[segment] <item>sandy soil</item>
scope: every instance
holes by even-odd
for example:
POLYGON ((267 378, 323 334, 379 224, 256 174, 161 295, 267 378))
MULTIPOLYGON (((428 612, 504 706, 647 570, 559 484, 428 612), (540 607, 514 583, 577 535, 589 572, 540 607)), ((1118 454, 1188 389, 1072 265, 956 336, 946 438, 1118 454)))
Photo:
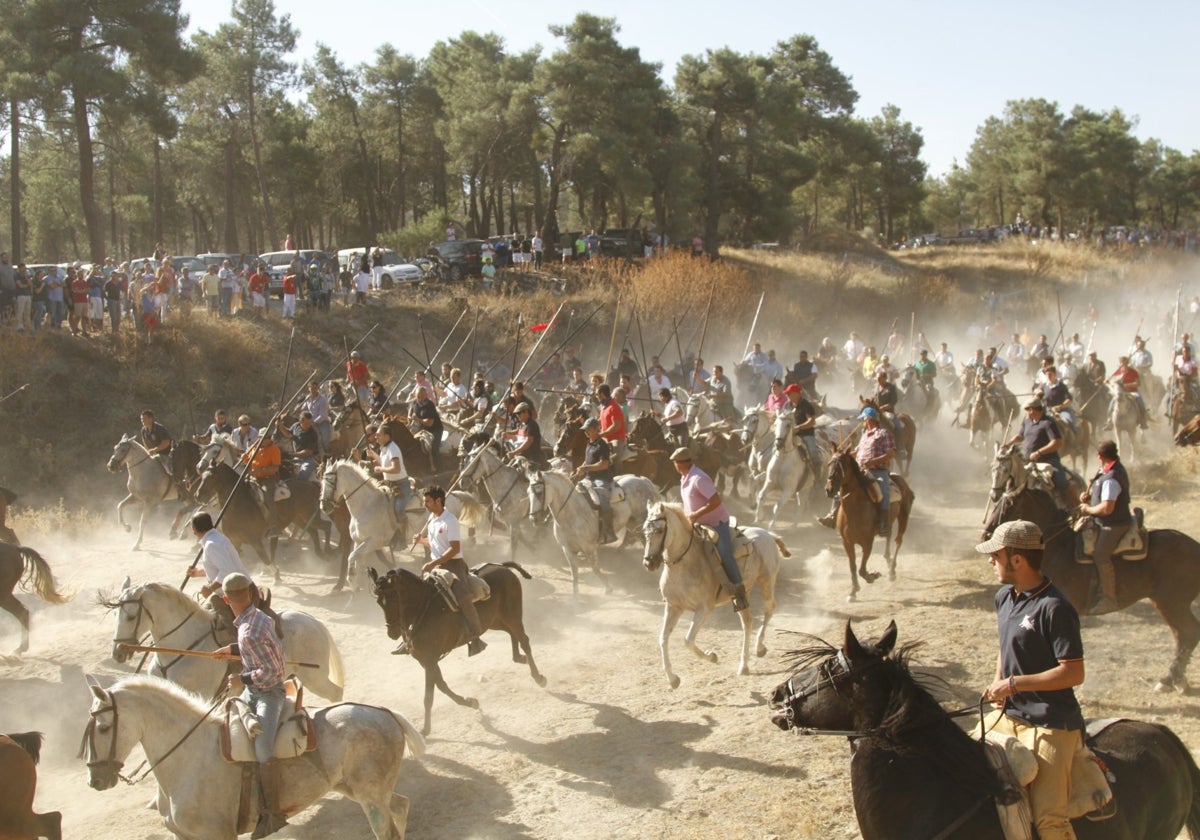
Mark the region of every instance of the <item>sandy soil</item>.
MULTIPOLYGON (((944 431, 941 447, 919 444, 912 482, 918 500, 895 583, 881 579, 848 605, 846 562, 830 533, 789 509, 781 532, 794 554, 784 567, 769 652, 749 677, 736 677, 736 617, 725 607, 701 634, 700 642, 721 655, 715 665, 688 655, 677 630, 672 658, 684 684, 672 692, 662 674, 656 640, 662 614, 656 578, 640 566, 640 551, 608 552, 603 561, 616 587, 609 596, 588 576, 576 601, 561 557, 519 557, 535 578, 525 584, 527 624, 536 658, 550 684, 538 689, 524 667, 509 662, 507 639, 491 633, 487 652, 470 660, 461 648, 442 663, 450 685, 481 700, 481 712, 457 706, 438 694, 427 756, 406 762, 398 790, 412 799, 410 838, 856 837, 845 741, 783 734, 769 723, 766 698, 785 672, 778 654, 794 642, 780 631, 807 631, 835 640, 849 618, 868 636, 896 618, 902 641, 927 640, 917 664, 953 685, 947 705, 972 702, 991 673, 995 654, 992 573, 973 551, 987 480, 982 456, 968 452, 960 432, 944 431)), ((110 681, 128 671, 108 659, 115 618, 94 602, 97 589, 112 590, 124 576, 177 583, 191 556, 190 546, 165 539, 166 519, 156 519, 140 552, 127 551, 131 541, 108 517, 93 538, 71 541, 31 533, 21 535, 49 559, 59 579, 78 594, 70 605, 53 608, 23 594, 34 613, 32 649, 25 657, 0 662, 4 731, 43 730, 47 736, 36 807, 63 811, 65 836, 129 840, 167 837, 157 815, 142 807, 152 795, 152 782, 99 793, 88 788, 86 769, 75 757, 89 702, 84 673, 110 681)), ((290 545, 283 556, 284 582, 276 590, 276 602, 308 611, 329 624, 347 661, 347 699, 390 706, 421 724, 422 671, 410 658, 391 657, 380 611, 366 592, 330 596, 332 574, 309 550, 290 545)), ((1089 678, 1079 693, 1089 716, 1126 715, 1168 723, 1191 745, 1200 745, 1200 702, 1196 695, 1158 695, 1150 690, 1169 662, 1172 638, 1148 603, 1114 616, 1083 621, 1089 678)), ((371 832, 356 804, 332 794, 296 819, 279 837, 368 838, 371 832)), ((1151 525, 1200 533, 1194 474, 1152 504, 1151 525)), ((496 538, 468 548, 471 561, 503 556, 496 538)), ((15 646, 15 622, 0 616, 0 647, 15 646)))

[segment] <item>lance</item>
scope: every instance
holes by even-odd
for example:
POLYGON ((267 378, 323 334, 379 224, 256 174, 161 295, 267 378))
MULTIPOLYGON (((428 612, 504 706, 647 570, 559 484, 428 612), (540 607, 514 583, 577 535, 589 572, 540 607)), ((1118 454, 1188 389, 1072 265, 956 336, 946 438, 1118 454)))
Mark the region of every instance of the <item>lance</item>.
POLYGON ((1172 409, 1172 404, 1175 399, 1176 382, 1177 378, 1174 374, 1176 357, 1182 353, 1182 343, 1179 331, 1179 320, 1181 304, 1182 283, 1177 291, 1173 330, 1171 339, 1173 351, 1169 377, 1168 405, 1168 414, 1172 409))
POLYGON ((7 400, 16 395, 24 391, 29 387, 29 383, 26 383, 16 389, 8 394, 0 398, 0 404, 7 400))
POLYGON ((517 381, 519 375, 516 368, 516 362, 519 350, 519 344, 522 336, 523 320, 523 313, 518 313, 516 329, 516 338, 514 342, 513 355, 513 363, 510 369, 512 371, 508 387, 505 392, 505 396, 511 392, 513 382, 517 381))
MULTIPOLYGON (((158 653, 176 656, 188 656, 212 659, 223 659, 224 656, 213 652, 144 645, 134 645, 122 643, 118 645, 119 648, 133 652, 158 653)), ((320 664, 289 660, 285 660, 285 664, 290 666, 308 668, 320 668, 320 664)))
POLYGON ((477 339, 478 334, 477 329, 480 311, 480 307, 477 306, 476 309, 472 331, 472 342, 468 369, 473 382, 476 375, 475 368, 475 362, 477 339))
POLYGON ((751 345, 754 333, 765 297, 765 289, 761 294, 747 339, 742 358, 745 359, 751 345))
MULTIPOLYGON (((674 337, 676 343, 678 346, 678 326, 673 315, 673 322, 674 328, 671 335, 668 336, 658 354, 658 358, 662 356, 674 337)), ((680 316, 680 319, 685 319, 691 307, 691 302, 689 301, 688 305, 685 309, 684 313, 680 316)), ((682 363, 682 355, 679 363, 682 363)))
MULTIPOLYGON (((560 395, 567 395, 579 397, 583 395, 565 389, 547 388, 534 388, 535 393, 548 393, 560 395)), ((630 400, 656 402, 655 400, 648 400, 643 397, 632 396, 627 398, 630 400)))
MULTIPOLYGON (((703 348, 705 343, 711 308, 715 291, 716 280, 715 277, 710 286, 710 293, 707 304, 700 337, 699 349, 697 351, 697 358, 703 359, 703 348)), ((692 371, 690 383, 689 392, 694 393, 696 389, 696 376, 692 371)), ((684 375, 689 375, 686 371, 684 375)))
POLYGON ((434 352, 433 356, 429 358, 429 368, 431 369, 445 347, 450 337, 456 330, 458 326, 469 310, 469 307, 463 310, 459 317, 446 335, 438 349, 434 352))
POLYGON ((641 373, 647 392, 648 400, 653 404, 653 395, 649 378, 648 361, 646 357, 643 334, 640 322, 640 315, 636 316, 639 342, 642 358, 642 369, 641 373))
POLYGON ((678 322, 672 315, 673 327, 673 332, 679 358, 679 366, 682 376, 688 376, 688 371, 684 370, 684 359, 679 339, 678 322))
MULTIPOLYGON (((622 340, 622 346, 623 350, 627 348, 630 333, 636 311, 636 296, 635 298, 634 305, 631 307, 629 316, 627 320, 626 330, 622 340)), ((606 378, 613 368, 611 366, 611 358, 610 361, 608 371, 606 371, 606 378)))
POLYGON ((425 354, 427 372, 431 366, 431 357, 429 351, 425 329, 423 325, 423 316, 418 312, 418 324, 425 354))
MULTIPOLYGON (((473 327, 464 337, 454 354, 452 354, 449 360, 453 369, 458 356, 466 346, 467 341, 472 339, 475 331, 473 327)), ((468 373, 470 376, 470 370, 468 367, 468 373)))
POLYGON ((620 306, 623 293, 619 291, 613 318, 613 322, 610 339, 610 345, 608 351, 605 367, 605 375, 611 368, 611 360, 614 350, 616 332, 619 325, 619 318, 620 306))
MULTIPOLYGON (((1063 318, 1061 306, 1061 293, 1056 289, 1056 303, 1058 315, 1058 319, 1060 324, 1060 329, 1055 341, 1051 346, 1052 353, 1058 343, 1058 341, 1064 337, 1065 322, 1063 318)), ((1069 308, 1068 313, 1068 319, 1071 311, 1069 308)))
MULTIPOLYGON (((577 326, 573 332, 569 333, 565 339, 538 365, 538 369, 528 378, 527 383, 530 383, 540 375, 545 366, 554 355, 561 352, 586 326, 604 306, 603 301, 577 326)), ((549 330, 549 328, 541 334, 544 336, 549 330)))
MULTIPOLYGON (((1050 350, 1052 358, 1055 354, 1054 349, 1063 337, 1063 327, 1060 321, 1060 330, 1054 341, 1051 345, 1050 350)), ((1070 307, 1067 312, 1067 318, 1069 319, 1074 307, 1070 307)))
POLYGON ((351 352, 358 349, 373 332, 378 327, 378 323, 375 323, 352 348, 346 346, 347 344, 345 337, 343 337, 345 354, 341 361, 337 363, 332 367, 321 377, 319 381, 323 381, 329 379, 333 374, 342 369, 349 360, 351 352))
POLYGON ((910 359, 909 364, 913 364, 915 355, 915 347, 914 343, 915 331, 915 311, 911 312, 910 329, 910 336, 909 341, 910 359))

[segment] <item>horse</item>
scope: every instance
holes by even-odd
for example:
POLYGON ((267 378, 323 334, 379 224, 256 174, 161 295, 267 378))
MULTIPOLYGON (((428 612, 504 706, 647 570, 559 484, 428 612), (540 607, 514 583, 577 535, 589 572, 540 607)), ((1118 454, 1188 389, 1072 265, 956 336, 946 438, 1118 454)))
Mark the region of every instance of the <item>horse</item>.
MULTIPOLYGON (((668 442, 661 424, 649 411, 643 411, 633 422, 628 433, 628 443, 657 458, 657 477, 648 471, 622 470, 619 463, 616 470, 618 474, 625 472, 649 477, 663 493, 671 486, 678 486, 678 475, 669 459, 670 452, 675 448, 668 442)), ((719 451, 701 441, 692 441, 689 449, 697 466, 715 478, 719 478, 722 467, 722 457, 719 451)), ((733 490, 736 491, 736 480, 733 490)))
POLYGON ((0 487, 0 541, 7 542, 11 544, 20 545, 20 542, 14 530, 7 525, 7 516, 9 508, 18 498, 17 494, 5 487, 0 487))
MULTIPOLYGON (((140 743, 159 786, 159 809, 167 829, 179 837, 236 840, 243 767, 222 757, 223 722, 199 697, 169 682, 154 677, 138 676, 123 678, 106 691, 90 679, 92 702, 79 756, 87 760, 89 786, 98 791, 116 787, 124 761, 140 743)), ((279 761, 280 802, 286 815, 296 814, 333 789, 359 803, 377 839, 403 840, 410 805, 406 797, 394 793, 406 745, 416 758, 424 754, 425 741, 406 717, 383 707, 341 703, 310 711, 317 747, 312 753, 279 761)))
MULTIPOLYGON (((353 460, 345 459, 327 463, 322 474, 319 500, 322 511, 330 512, 340 500, 346 504, 350 515, 350 535, 355 547, 343 559, 341 577, 346 577, 350 569, 357 569, 358 558, 375 551, 384 562, 382 551, 390 546, 399 529, 414 525, 418 528, 427 516, 419 494, 414 494, 406 511, 405 522, 397 522, 390 497, 384 485, 353 460)), ((453 491, 447 494, 446 507, 468 528, 478 525, 487 513, 474 497, 463 491, 453 491)))
MULTIPOLYGON (((897 457, 897 462, 901 467, 900 471, 903 476, 907 477, 909 473, 917 439, 917 426, 913 417, 906 413, 898 413, 892 412, 893 426, 896 430, 894 436, 895 447, 897 451, 903 450, 904 458, 897 457)), ((880 411, 874 398, 859 398, 862 408, 870 407, 880 411)))
MULTIPOLYGON (((848 561, 852 586, 846 601, 855 602, 859 588, 858 577, 871 584, 881 575, 867 571, 867 565, 877 533, 877 504, 871 499, 866 486, 875 479, 861 471, 852 452, 838 450, 834 453, 828 464, 825 489, 829 497, 839 496, 840 502, 836 524, 848 561), (857 573, 855 567, 855 545, 862 549, 862 558, 857 573)), ((887 561, 889 581, 895 579, 896 558, 903 541, 914 500, 914 494, 904 478, 892 473, 890 479, 898 492, 891 493, 884 557, 887 561), (893 549, 893 528, 895 528, 895 544, 893 549)))
MULTIPOLYGON (((527 475, 530 516, 536 521, 548 512, 552 517, 555 542, 560 546, 572 573, 573 594, 578 595, 578 572, 576 557, 580 555, 588 560, 592 570, 604 585, 606 594, 611 592, 611 585, 598 567, 599 534, 599 514, 585 493, 577 491, 574 483, 568 476, 552 471, 541 472, 530 470, 527 475)), ((624 493, 624 498, 612 503, 614 532, 626 529, 627 533, 643 521, 649 504, 660 499, 659 493, 648 479, 639 476, 621 475, 613 481, 614 497, 618 488, 624 493)))
MULTIPOLYGON (((115 611, 116 621, 110 654, 117 663, 125 663, 133 655, 126 646, 143 644, 139 640, 148 633, 154 645, 205 652, 216 650, 219 646, 214 635, 213 613, 179 590, 165 583, 149 582, 136 586, 126 577, 116 600, 104 600, 103 605, 115 611)), ((316 663, 320 668, 305 668, 302 676, 306 687, 320 696, 335 702, 342 700, 344 689, 343 663, 337 645, 325 625, 307 613, 286 609, 280 611, 284 659, 316 663)), ((171 680, 189 691, 205 696, 214 696, 222 689, 227 671, 225 662, 194 656, 174 656, 154 653, 151 660, 150 674, 171 680)))
POLYGON ((990 505, 999 501, 1004 492, 1016 492, 1028 486, 1043 490, 1054 497, 1061 510, 1069 512, 1077 508, 1077 499, 1087 488, 1087 484, 1080 475, 1072 470, 1064 468, 1068 479, 1067 491, 1060 496, 1046 480, 1041 472, 1031 470, 1022 457, 1021 443, 995 444, 995 450, 990 469, 991 475, 988 508, 985 512, 985 519, 990 513, 990 505))
MULTIPOLYGON (((403 637, 409 652, 421 665, 425 673, 423 735, 431 732, 433 692, 435 686, 457 704, 479 709, 478 700, 457 695, 446 684, 438 663, 446 654, 469 641, 461 614, 451 611, 434 584, 404 569, 394 569, 381 576, 373 567, 368 572, 376 599, 384 613, 388 636, 393 640, 403 637)), ((480 623, 484 629, 503 630, 510 635, 513 661, 520 664, 528 663, 532 678, 538 686, 545 687, 546 679, 537 669, 523 622, 523 591, 517 573, 528 580, 532 578, 518 563, 510 561, 503 564, 487 563, 473 571, 489 585, 490 597, 475 604, 480 623)))
POLYGON ((760 481, 763 477, 772 454, 774 413, 762 407, 758 407, 747 411, 744 415, 742 424, 736 432, 743 449, 747 451, 747 467, 749 474, 749 488, 751 496, 757 496, 760 481))
POLYGON ((1092 424, 1083 416, 1077 415, 1074 425, 1061 417, 1061 412, 1056 409, 1050 409, 1049 414, 1056 422, 1062 438, 1062 445, 1058 451, 1060 458, 1070 457, 1073 468, 1082 460, 1085 466, 1093 453, 1090 446, 1092 424))
POLYGON ((762 521, 764 513, 763 509, 768 492, 773 488, 779 488, 779 498, 772 508, 769 528, 774 528, 780 507, 788 500, 795 498, 799 507, 803 508, 800 492, 806 483, 811 482, 814 489, 817 485, 814 468, 809 462, 807 449, 802 452, 795 439, 794 414, 782 411, 775 419, 773 425, 773 447, 764 474, 764 479, 756 498, 755 519, 762 521))
POLYGON ((1136 452, 1138 442, 1139 422, 1139 414, 1135 396, 1131 393, 1122 390, 1118 392, 1112 403, 1109 417, 1112 430, 1113 439, 1120 445, 1123 435, 1129 446, 1121 447, 1121 451, 1128 454, 1131 461, 1136 452))
POLYGON ((135 500, 143 505, 138 527, 137 538, 131 550, 138 550, 142 541, 146 517, 160 502, 178 500, 185 502, 172 519, 171 534, 175 531, 179 520, 191 508, 191 502, 162 464, 156 459, 132 436, 126 435, 114 446, 113 453, 106 465, 110 473, 117 473, 123 465, 128 472, 127 486, 128 494, 117 506, 118 523, 128 532, 132 529, 123 522, 123 508, 135 500))
POLYGON ((903 406, 908 413, 924 422, 932 422, 937 416, 941 406, 941 400, 937 389, 931 385, 927 388, 919 381, 914 364, 909 364, 903 370, 897 383, 899 394, 897 409, 903 406))
MULTIPOLYGON (((648 508, 643 530, 645 541, 643 564, 648 571, 656 571, 661 566, 660 587, 665 603, 659 642, 664 670, 671 688, 679 687, 680 679, 671 669, 669 650, 670 636, 684 611, 692 610, 693 618, 685 638, 686 647, 699 657, 715 663, 719 659, 714 651, 702 651, 695 643, 696 635, 714 608, 730 601, 731 595, 722 585, 725 575, 716 558, 707 556, 703 544, 679 504, 655 501, 648 508)), ((751 527, 742 530, 752 546, 751 555, 738 564, 748 593, 758 586, 762 594, 764 605, 754 651, 759 658, 766 654, 765 632, 776 608, 775 591, 776 579, 784 557, 792 556, 778 536, 763 528, 751 527)), ((738 675, 748 675, 752 624, 750 613, 748 609, 737 612, 743 632, 738 675)))
POLYGON ((47 837, 51 840, 61 840, 61 813, 57 811, 39 814, 32 811, 37 779, 36 766, 39 761, 43 736, 39 731, 26 733, 0 734, 0 838, 12 838, 16 840, 47 837))
MULTIPOLYGON (((510 559, 515 558, 517 543, 527 525, 529 511, 526 472, 527 462, 522 458, 511 464, 504 463, 496 451, 497 443, 489 439, 481 444, 483 451, 478 448, 462 454, 463 466, 460 472, 460 480, 482 485, 492 503, 491 507, 493 518, 497 518, 507 527, 509 534, 510 559)), ((531 548, 535 545, 527 534, 523 539, 531 548)), ((468 437, 464 446, 472 439, 468 437)))
POLYGON ((1176 445, 1181 446, 1195 445, 1200 444, 1200 414, 1198 414, 1186 423, 1182 425, 1174 436, 1174 441, 1176 445))
POLYGON ((57 590, 49 565, 39 553, 31 548, 0 542, 0 608, 14 616, 21 623, 21 641, 14 654, 25 653, 29 647, 29 610, 14 596, 13 591, 19 582, 24 588, 32 586, 35 594, 44 601, 53 604, 63 604, 70 600, 69 596, 57 590))
MULTIPOLYGON (((1193 651, 1200 640, 1200 624, 1190 607, 1200 593, 1200 542, 1174 529, 1149 530, 1148 555, 1140 562, 1113 558, 1117 579, 1116 600, 1123 609, 1143 599, 1149 599, 1171 630, 1176 642, 1174 655, 1168 673, 1158 681, 1155 691, 1186 690, 1186 670, 1193 651)), ((1014 493, 1007 493, 992 507, 983 532, 986 539, 1001 522, 1021 518, 1036 523, 1046 535, 1042 569, 1082 615, 1092 603, 1096 587, 1093 565, 1076 562, 1076 537, 1066 513, 1058 508, 1050 496, 1043 491, 1027 487, 1014 493)))
MULTIPOLYGON (((234 499, 228 503, 219 528, 236 547, 251 545, 263 563, 272 573, 276 582, 281 579, 276 559, 278 536, 270 536, 268 552, 263 546, 269 524, 247 481, 239 483, 237 471, 219 462, 212 468, 204 472, 196 491, 197 498, 220 507, 234 494, 234 499)), ((277 524, 281 529, 292 525, 301 534, 308 532, 315 553, 319 556, 323 555, 320 537, 323 533, 326 549, 330 542, 330 523, 321 517, 319 486, 310 481, 296 478, 284 482, 290 493, 289 498, 277 500, 275 506, 277 524)))
POLYGON ((1172 387, 1167 397, 1167 405, 1166 412, 1171 424, 1171 432, 1174 437, 1183 425, 1200 411, 1200 387, 1196 387, 1188 380, 1180 381, 1179 377, 1175 377, 1172 382, 1172 387))
POLYGON ((170 451, 172 477, 182 484, 184 488, 190 492, 191 488, 198 482, 200 477, 197 465, 200 456, 201 446, 193 440, 181 439, 174 441, 170 451))
MULTIPOLYGON (((876 642, 859 642, 848 622, 841 648, 815 638, 813 645, 788 653, 795 666, 789 677, 772 691, 770 720, 783 730, 796 729, 814 734, 849 737, 851 745, 850 777, 854 808, 863 840, 891 838, 961 838, 965 840, 1006 840, 992 799, 1009 793, 987 760, 983 745, 956 725, 927 687, 928 683, 909 668, 915 643, 895 649, 897 627, 893 621, 876 642)), ((1103 821, 1075 820, 1079 838, 1147 840, 1176 837, 1186 825, 1190 837, 1200 837, 1200 770, 1179 737, 1163 724, 1121 719, 1094 736, 1094 746, 1115 783, 1116 817, 1103 821)))

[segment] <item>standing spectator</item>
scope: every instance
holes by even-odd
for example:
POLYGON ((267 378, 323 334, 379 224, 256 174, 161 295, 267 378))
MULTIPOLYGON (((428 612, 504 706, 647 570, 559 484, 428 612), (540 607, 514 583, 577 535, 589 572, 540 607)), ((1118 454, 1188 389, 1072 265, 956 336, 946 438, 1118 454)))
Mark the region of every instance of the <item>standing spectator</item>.
POLYGON ((109 313, 110 329, 114 334, 118 333, 122 314, 122 299, 125 293, 124 274, 116 269, 105 281, 103 287, 103 294, 109 313))
POLYGON ((312 313, 318 310, 322 297, 322 278, 320 266, 314 261, 308 267, 305 274, 304 290, 307 310, 312 313))
POLYGON ((269 287, 269 277, 266 273, 264 266, 260 263, 255 273, 249 277, 248 284, 252 306, 252 314, 256 317, 262 317, 268 312, 267 301, 267 295, 269 287))
POLYGON ((181 309, 185 317, 190 314, 192 304, 196 299, 197 282, 195 277, 191 276, 189 267, 183 265, 177 284, 177 292, 180 303, 181 309))
POLYGON ((9 256, 7 252, 0 252, 0 322, 6 321, 10 316, 15 316, 16 285, 14 268, 9 261, 9 256))
POLYGON ((360 265, 359 271, 355 278, 356 301, 356 305, 365 305, 367 296, 367 292, 370 286, 372 278, 370 271, 365 265, 360 265))
POLYGON ((100 265, 95 265, 85 281, 88 287, 88 306, 87 319, 90 327, 89 331, 98 334, 102 332, 104 300, 103 293, 104 278, 100 265))
POLYGON ((32 303, 33 307, 32 326, 35 331, 41 329, 48 310, 48 289, 46 285, 44 272, 39 272, 32 280, 32 303))
POLYGON ((222 317, 232 317, 232 302, 234 289, 237 285, 237 277, 230 260, 225 259, 218 274, 219 312, 222 317))
POLYGON ((364 410, 369 403, 370 396, 368 387, 370 379, 368 367, 358 351, 352 351, 346 365, 346 377, 347 383, 354 390, 359 404, 364 410))
POLYGON ((31 321, 30 317, 32 294, 32 283, 24 263, 21 263, 14 273, 14 299, 16 324, 18 332, 25 332, 26 328, 31 328, 31 321))
POLYGON ((704 251, 704 239, 698 234, 692 237, 691 252, 693 257, 698 257, 703 255, 704 251))
POLYGON ((452 222, 450 222, 447 227, 445 231, 446 241, 456 241, 456 232, 452 222))
POLYGON ((342 293, 343 302, 343 306, 348 306, 351 291, 355 284, 355 277, 351 269, 353 262, 353 257, 338 274, 338 285, 342 293))
POLYGON ((219 316, 220 281, 216 264, 208 266, 207 272, 202 279, 202 284, 208 312, 210 317, 219 316))
POLYGON ((540 230, 533 237, 530 244, 532 251, 533 267, 535 271, 540 271, 542 267, 543 251, 544 245, 540 230))
POLYGON ((288 251, 295 250, 295 247, 292 235, 288 233, 285 238, 285 241, 283 250, 288 251))
POLYGON ((51 266, 45 278, 45 285, 49 310, 50 328, 56 331, 60 329, 63 321, 66 317, 66 278, 58 276, 58 270, 57 266, 51 266))
POLYGON ((296 272, 290 268, 285 274, 283 280, 283 300, 281 317, 285 319, 295 319, 296 304, 300 279, 296 272))
POLYGON ((76 267, 67 275, 71 278, 69 287, 71 299, 71 308, 69 314, 69 324, 72 335, 84 334, 88 332, 89 292, 88 282, 77 262, 76 267))
POLYGON ((319 308, 327 313, 330 309, 333 295, 337 286, 337 280, 332 263, 327 263, 322 267, 321 278, 321 295, 319 303, 319 308))

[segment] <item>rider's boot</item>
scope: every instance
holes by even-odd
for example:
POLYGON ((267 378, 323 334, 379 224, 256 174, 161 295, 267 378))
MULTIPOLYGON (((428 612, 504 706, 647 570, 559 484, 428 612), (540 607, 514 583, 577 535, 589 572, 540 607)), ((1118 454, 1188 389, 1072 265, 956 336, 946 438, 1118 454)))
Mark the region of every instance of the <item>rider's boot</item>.
POLYGON ((617 542, 617 538, 613 526, 613 514, 611 509, 602 509, 599 516, 600 526, 600 544, 607 545, 617 542))
POLYGON ((262 800, 258 822, 251 836, 252 840, 256 840, 274 833, 288 824, 280 806, 279 760, 273 760, 258 765, 260 785, 262 800))
POLYGON ((878 536, 882 537, 886 537, 890 535, 890 524, 888 520, 888 510, 879 504, 878 523, 878 536))
POLYGON ((734 586, 732 596, 732 605, 735 612, 739 612, 748 609, 748 598, 746 588, 744 583, 739 583, 734 586))
POLYGON ((263 491, 264 493, 264 501, 267 513, 267 523, 268 527, 265 536, 268 538, 278 537, 282 534, 277 526, 276 503, 274 496, 275 494, 275 488, 273 484, 264 485, 263 491))
POLYGON ((1117 586, 1115 569, 1111 558, 1095 558, 1095 563, 1100 589, 1100 594, 1096 601, 1089 609, 1087 614, 1098 615, 1116 611, 1120 608, 1116 595, 1117 586))
POLYGON ((835 496, 832 503, 830 510, 826 515, 817 518, 818 523, 828 528, 832 529, 835 527, 837 515, 840 505, 840 499, 835 496))

